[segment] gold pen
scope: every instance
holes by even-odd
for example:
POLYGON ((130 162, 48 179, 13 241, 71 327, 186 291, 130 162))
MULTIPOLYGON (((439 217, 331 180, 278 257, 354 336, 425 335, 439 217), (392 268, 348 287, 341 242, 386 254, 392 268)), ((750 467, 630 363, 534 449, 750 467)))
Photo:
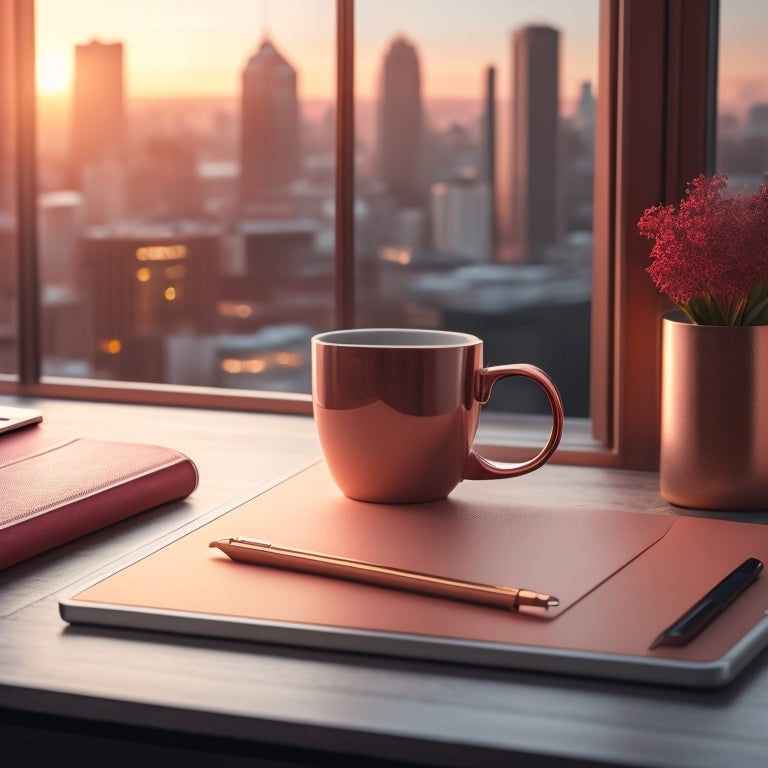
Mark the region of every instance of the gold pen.
POLYGON ((210 547, 219 549, 232 559, 240 562, 307 572, 319 575, 355 581, 388 588, 415 592, 431 596, 485 605, 517 612, 522 607, 547 609, 559 605, 559 600, 555 597, 520 588, 485 584, 411 571, 353 559, 299 549, 276 546, 269 542, 233 537, 210 542, 210 547))

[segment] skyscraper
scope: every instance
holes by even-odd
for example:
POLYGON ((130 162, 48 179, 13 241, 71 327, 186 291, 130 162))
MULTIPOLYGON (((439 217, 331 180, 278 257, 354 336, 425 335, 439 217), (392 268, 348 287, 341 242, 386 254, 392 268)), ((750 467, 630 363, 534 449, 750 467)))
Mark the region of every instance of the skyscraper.
POLYGON ((75 58, 72 124, 72 160, 73 182, 76 187, 80 187, 82 171, 87 167, 101 165, 107 162, 120 162, 124 161, 125 122, 123 68, 123 43, 105 44, 93 39, 89 44, 75 46, 75 58))
POLYGON ((420 69, 418 55, 415 47, 402 36, 394 39, 385 57, 382 70, 378 110, 377 163, 379 176, 386 182, 389 192, 396 197, 401 206, 419 206, 423 203, 424 191, 422 166, 423 124, 420 69))
POLYGON ((528 261, 541 261, 547 249, 559 241, 561 196, 558 174, 559 150, 559 31, 543 26, 528 26, 514 32, 512 38, 511 195, 511 230, 513 251, 517 259, 528 261))
POLYGON ((290 184, 300 176, 301 171, 299 107, 297 93, 297 73, 268 39, 264 39, 255 55, 250 58, 242 74, 241 141, 241 188, 242 200, 245 208, 284 201, 287 197, 290 184))
POLYGON ((82 286, 85 292, 89 319, 80 335, 88 334, 90 361, 94 374, 99 377, 138 381, 166 381, 166 346, 170 338, 178 334, 189 336, 210 334, 215 330, 216 275, 220 258, 221 238, 218 230, 201 227, 196 231, 186 229, 175 232, 167 226, 153 227, 148 225, 133 228, 128 232, 101 226, 84 231, 81 246, 82 286))
POLYGON ((484 104, 481 128, 479 177, 487 184, 489 198, 488 205, 487 221, 490 256, 495 257, 495 248, 497 240, 497 224, 496 151, 496 72, 495 67, 489 66, 486 70, 484 76, 484 104))

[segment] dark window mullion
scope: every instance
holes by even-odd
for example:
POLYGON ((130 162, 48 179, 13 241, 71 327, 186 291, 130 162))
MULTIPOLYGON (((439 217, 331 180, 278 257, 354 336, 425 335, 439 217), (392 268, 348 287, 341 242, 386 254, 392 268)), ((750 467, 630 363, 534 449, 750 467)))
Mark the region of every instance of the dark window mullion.
POLYGON ((17 198, 18 310, 18 373, 21 386, 38 383, 41 371, 40 318, 36 217, 37 179, 36 175, 35 44, 34 3, 26 0, 16 0, 14 10, 15 32, 17 198))
POLYGON ((336 0, 337 26, 336 60, 337 68, 336 108, 335 241, 335 317, 337 327, 353 327, 355 311, 354 278, 354 76, 354 0, 336 0))

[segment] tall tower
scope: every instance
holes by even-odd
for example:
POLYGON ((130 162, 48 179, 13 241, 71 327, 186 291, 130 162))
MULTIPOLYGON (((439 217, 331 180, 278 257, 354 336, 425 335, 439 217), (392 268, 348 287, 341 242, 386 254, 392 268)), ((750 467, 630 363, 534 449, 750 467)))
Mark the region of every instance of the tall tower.
POLYGON ((377 158, 379 175, 386 183, 389 190, 404 207, 422 205, 424 196, 422 166, 423 124, 420 70, 417 51, 414 46, 402 37, 394 39, 385 57, 382 70, 378 114, 378 145, 377 158))
POLYGON ((102 165, 107 162, 123 163, 125 147, 125 121, 123 67, 123 43, 104 44, 93 39, 89 44, 75 46, 75 57, 72 125, 72 161, 73 181, 76 187, 80 187, 82 174, 85 168, 102 165))
POLYGON ((295 70, 266 37, 256 54, 250 58, 242 74, 241 145, 241 193, 244 206, 278 202, 286 199, 289 185, 299 177, 301 172, 299 107, 297 93, 297 75, 295 70))
POLYGON ((512 246, 517 258, 527 261, 540 261, 547 247, 558 243, 561 215, 561 197, 558 174, 559 150, 559 31, 543 26, 528 26, 515 31, 512 36, 511 197, 512 246))
POLYGON ((495 257, 495 248, 497 240, 497 213, 496 209, 497 201, 496 176, 496 99, 495 90, 496 72, 495 67, 490 66, 485 70, 484 85, 484 103, 480 147, 480 178, 486 183, 489 195, 488 220, 487 224, 491 255, 495 257))

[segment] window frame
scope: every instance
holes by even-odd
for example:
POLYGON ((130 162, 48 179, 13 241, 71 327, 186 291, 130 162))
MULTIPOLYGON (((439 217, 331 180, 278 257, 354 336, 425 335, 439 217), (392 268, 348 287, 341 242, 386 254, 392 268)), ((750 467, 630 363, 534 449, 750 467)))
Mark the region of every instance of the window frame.
POLYGON ((594 437, 610 447, 611 465, 643 470, 658 470, 660 415, 660 317, 670 303, 657 292, 644 270, 648 266, 649 245, 637 232, 636 222, 646 208, 660 202, 669 203, 679 201, 688 180, 707 170, 713 155, 715 122, 718 0, 608 0, 602 3, 600 38, 600 81, 607 83, 607 98, 598 103, 595 202, 596 215, 593 310, 592 413, 594 437))
MULTIPOLYGON (((709 169, 714 144, 715 74, 717 55, 718 0, 600 0, 599 69, 595 167, 594 266, 590 379, 591 437, 582 423, 574 431, 584 438, 562 445, 555 458, 556 462, 652 470, 658 468, 660 315, 666 305, 645 273, 649 249, 634 225, 646 206, 678 200, 688 179, 709 169)), ((0 377, 0 394, 229 409, 311 415, 311 399, 308 395, 41 377, 39 299, 36 248, 35 42, 35 5, 31 0, 13 0, 15 22, 17 87, 17 209, 19 277, 18 375, 0 377)), ((354 0, 336 0, 337 64, 335 318, 338 327, 354 326, 354 0)), ((497 459, 516 460, 526 448, 502 441, 492 446, 497 459)))

